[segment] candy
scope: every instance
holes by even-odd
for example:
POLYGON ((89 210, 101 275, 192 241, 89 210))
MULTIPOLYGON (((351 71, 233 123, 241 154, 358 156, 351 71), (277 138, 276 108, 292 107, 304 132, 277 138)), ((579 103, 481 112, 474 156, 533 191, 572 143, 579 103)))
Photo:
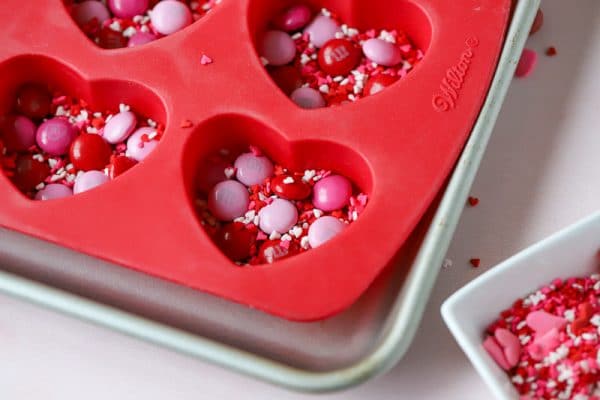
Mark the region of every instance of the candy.
POLYGON ((518 63, 515 73, 516 77, 520 78, 524 78, 529 76, 534 71, 537 64, 537 60, 538 58, 537 53, 533 50, 525 48, 518 63))
POLYGON ((16 107, 18 112, 23 115, 33 119, 40 119, 46 117, 50 113, 51 103, 51 95, 43 86, 36 84, 27 84, 18 88, 16 99, 16 107))
POLYGON ((543 335, 549 331, 553 329, 562 329, 568 322, 563 318, 555 316, 544 311, 541 310, 539 311, 532 312, 527 315, 526 321, 529 327, 535 331, 539 335, 543 335))
POLYGON ((127 141, 127 156, 132 158, 137 161, 142 161, 155 149, 159 142, 150 138, 156 134, 156 129, 149 127, 143 127, 138 129, 131 135, 127 141), (144 142, 143 138, 148 138, 148 140, 144 142))
POLYGON ((273 80, 277 85, 286 95, 290 95, 294 90, 302 86, 302 79, 300 74, 296 68, 292 66, 285 65, 269 69, 269 74, 273 80))
POLYGON ((236 171, 236 178, 242 183, 247 186, 250 186, 262 183, 267 178, 273 173, 273 164, 267 157, 254 155, 253 153, 244 153, 237 158, 234 164, 236 171))
POLYGON ((544 19, 544 15, 541 9, 538 9, 534 21, 530 30, 530 35, 534 34, 540 30, 543 24, 544 19))
POLYGON ((92 134, 84 133, 77 137, 73 142, 70 148, 70 159, 75 168, 82 171, 99 170, 103 169, 109 162, 111 156, 112 150, 110 146, 103 138, 96 134, 92 134))
POLYGON ((48 184, 41 190, 35 195, 35 200, 41 201, 45 201, 64 198, 69 197, 73 195, 73 190, 67 186, 62 184, 48 184))
POLYGON ((141 31, 136 33, 128 39, 127 47, 134 47, 143 45, 149 43, 159 38, 151 32, 141 32, 141 31))
POLYGON ((50 168, 47 163, 42 162, 35 159, 29 155, 22 155, 16 158, 16 167, 12 179, 14 184, 23 192, 29 192, 35 189, 39 184, 43 182, 50 172, 50 168))
POLYGON ((336 236, 345 229, 346 225, 338 219, 332 216, 324 216, 319 218, 314 222, 310 226, 308 233, 308 239, 311 247, 316 248, 322 245, 336 236))
POLYGON ((376 38, 375 38, 364 41, 362 48, 364 55, 372 61, 380 65, 391 67, 396 65, 402 61, 402 55, 398 47, 395 44, 376 38))
POLYGON ((277 15, 273 20, 273 25, 282 31, 291 32, 299 30, 306 26, 310 21, 312 12, 309 7, 302 4, 298 4, 287 8, 277 15))
POLYGON ((328 41, 335 38, 336 33, 341 32, 340 28, 336 21, 324 15, 318 15, 304 30, 304 34, 308 35, 309 40, 315 47, 320 48, 328 41))
POLYGON ((281 241, 277 240, 267 240, 260 246, 258 257, 261 262, 270 264, 274 262, 278 261, 299 253, 300 249, 296 243, 292 243, 288 246, 284 246, 281 241))
POLYGON ((249 194, 247 188, 237 181, 229 180, 217 184, 210 192, 208 198, 208 208, 217 218, 223 221, 230 221, 236 218, 243 216, 248 209, 249 199, 249 194))
POLYGON ((108 167, 108 174, 110 179, 114 179, 127 171, 137 164, 137 161, 124 155, 120 155, 112 158, 108 167))
POLYGON ((296 54, 296 48, 293 40, 286 32, 275 30, 265 32, 260 45, 260 55, 267 60, 268 64, 275 66, 281 66, 290 63, 294 58, 296 54))
POLYGON ((170 35, 184 28, 192 23, 193 19, 191 11, 185 4, 175 0, 163 0, 156 5, 152 10, 150 14, 151 18, 151 22, 155 30, 164 35, 170 35))
POLYGON ((116 17, 123 18, 131 18, 137 15, 141 15, 145 14, 148 9, 149 5, 149 0, 108 0, 108 6, 112 12, 116 17))
POLYGON ((0 136, 7 150, 12 151, 24 151, 36 144, 36 126, 29 118, 19 115, 17 116, 9 116, 2 120, 0 124, 0 136))
POLYGON ((292 101, 302 108, 309 109, 321 108, 326 106, 326 103, 321 94, 316 90, 309 87, 302 87, 293 91, 290 97, 292 101))
POLYGON ((282 198, 290 200, 302 200, 310 196, 311 192, 311 187, 302 180, 288 175, 279 175, 271 180, 271 190, 277 195, 282 198))
POLYGON ((88 191, 105 183, 109 181, 109 177, 101 171, 94 170, 83 173, 76 178, 75 183, 73 189, 73 193, 76 194, 82 193, 88 191))
POLYGON ((125 141, 136 127, 137 121, 135 114, 129 111, 123 111, 113 116, 106 124, 103 131, 103 138, 109 143, 114 144, 125 141))
POLYGON ((315 207, 324 211, 332 211, 344 207, 348 202, 352 193, 352 185, 348 179, 339 175, 331 175, 322 179, 316 183, 313 189, 313 203, 315 207))
POLYGON ((379 74, 369 78, 366 83, 364 87, 363 93, 366 95, 373 95, 392 85, 393 84, 398 81, 398 77, 393 76, 385 74, 379 74))
POLYGON ((93 0, 87 0, 80 3, 73 4, 71 11, 71 15, 78 26, 83 27, 91 22, 95 20, 98 25, 100 25, 106 20, 110 19, 110 14, 106 6, 101 1, 93 0))
POLYGON ((234 222, 226 225, 219 229, 214 239, 216 244, 227 257, 234 261, 242 261, 250 257, 252 249, 256 241, 256 235, 245 227, 243 223, 234 222))
POLYGON ((98 35, 97 43, 101 48, 108 49, 115 49, 124 47, 127 45, 128 39, 119 32, 114 31, 110 27, 106 26, 100 30, 100 32, 98 35))
POLYGON ((359 49, 352 43, 345 39, 332 39, 326 43, 319 51, 318 56, 319 65, 324 72, 331 75, 346 75, 356 67, 360 61, 361 53, 359 49))
POLYGON ((76 136, 76 132, 74 127, 66 118, 56 117, 43 122, 38 128, 36 134, 36 142, 41 149, 50 155, 55 156, 59 156, 67 153, 71 144, 76 136))
POLYGON ((298 213, 296 207, 289 201, 282 199, 276 199, 270 204, 266 206, 259 211, 259 226, 262 231, 269 235, 275 232, 280 233, 286 233, 295 225, 298 219, 298 213))

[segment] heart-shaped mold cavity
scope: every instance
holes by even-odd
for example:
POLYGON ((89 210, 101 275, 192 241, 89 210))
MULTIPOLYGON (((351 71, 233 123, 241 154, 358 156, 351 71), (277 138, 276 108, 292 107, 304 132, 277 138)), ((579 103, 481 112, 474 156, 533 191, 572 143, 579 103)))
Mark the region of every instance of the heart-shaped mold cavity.
POLYGON ((106 49, 111 49, 140 46, 180 31, 203 17, 222 1, 220 0, 63 0, 65 6, 75 22, 87 37, 100 47, 106 49))
POLYGON ((67 197, 92 189, 117 177, 144 160, 157 146, 164 130, 165 109, 157 96, 149 89, 131 82, 119 81, 101 81, 87 82, 71 69, 51 59, 38 56, 20 56, 0 64, 0 75, 7 77, 0 84, 0 161, 5 174, 23 194, 31 198, 39 200, 49 200, 67 197))
POLYGON ((345 0, 299 0, 293 1, 253 0, 249 9, 249 22, 256 50, 273 81, 299 107, 311 109, 350 103, 377 93, 399 81, 412 71, 423 58, 431 38, 431 24, 425 12, 416 4, 410 1, 388 2, 384 0, 375 1, 345 0))
POLYGON ((240 265, 267 264, 321 246, 338 235, 357 220, 366 207, 371 183, 370 171, 364 159, 355 152, 339 144, 323 141, 310 141, 288 142, 276 131, 251 118, 238 115, 221 115, 203 123, 187 144, 184 162, 190 197, 202 225, 214 242, 228 258, 240 265))

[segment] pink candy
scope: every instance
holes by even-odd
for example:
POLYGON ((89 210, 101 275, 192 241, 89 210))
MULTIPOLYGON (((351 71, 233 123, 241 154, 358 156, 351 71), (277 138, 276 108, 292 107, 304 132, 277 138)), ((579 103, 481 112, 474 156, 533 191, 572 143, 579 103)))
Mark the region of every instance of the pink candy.
POLYGON ((293 61, 296 54, 296 47, 294 42, 290 35, 284 32, 276 30, 272 30, 265 33, 262 39, 260 49, 260 55, 267 60, 270 65, 277 66, 285 65, 293 61))
POLYGON ((38 128, 36 134, 36 140, 39 147, 51 156, 58 156, 66 154, 69 150, 69 148, 77 133, 73 125, 65 118, 56 117, 43 122, 38 128))
POLYGON ((253 153, 244 153, 237 158, 234 165, 236 169, 236 178, 242 183, 247 186, 250 186, 263 183, 263 181, 272 175, 274 167, 271 161, 267 157, 254 155, 253 153))
POLYGON ((304 33, 308 35, 310 41, 315 47, 320 48, 327 42, 332 39, 334 39, 337 32, 341 32, 339 25, 332 19, 323 15, 319 15, 304 29, 304 33))
POLYGON ((290 32, 296 31, 307 25, 311 17, 311 11, 309 7, 302 4, 297 4, 286 9, 274 18, 273 23, 277 28, 283 31, 290 32))
POLYGON ((309 87, 302 87, 297 89, 296 89, 291 93, 290 97, 292 101, 302 108, 309 109, 321 108, 326 106, 326 103, 321 94, 316 90, 309 87))
POLYGON ((131 135, 127 141, 127 156, 132 158, 137 161, 141 161, 145 159, 156 147, 158 145, 158 141, 152 139, 152 136, 156 135, 156 129, 148 127, 144 127, 137 130, 131 135), (142 138, 145 134, 150 140, 145 142, 142 138))
POLYGON ((78 194, 83 192, 88 191, 109 181, 109 177, 101 171, 94 170, 86 172, 79 175, 75 181, 73 189, 73 194, 78 194))
POLYGON ((400 51, 395 44, 377 38, 373 38, 365 41, 363 44, 362 49, 365 56, 377 64, 389 67, 396 65, 402 61, 402 56, 400 51))
POLYGON ((528 49, 524 49, 516 69, 515 74, 517 77, 522 78, 528 77, 534 71, 537 64, 538 55, 534 50, 528 49))
POLYGON ((157 3, 150 15, 152 24, 156 31, 164 35, 169 35, 178 31, 193 23, 193 18, 190 10, 185 3, 174 0, 164 0, 157 3))
POLYGON ((217 218, 223 221, 230 221, 244 215, 248 209, 249 199, 249 194, 247 188, 239 182, 232 180, 228 180, 216 184, 210 192, 208 198, 208 208, 217 218))
POLYGON ((99 25, 110 18, 110 14, 107 8, 102 2, 95 0, 87 0, 72 6, 72 17, 78 26, 82 27, 95 19, 99 25))
POLYGON ((145 14, 148 9, 149 5, 149 0, 108 0, 108 5, 110 9, 115 16, 119 18, 131 18, 137 15, 141 15, 145 14))
POLYGON ((128 45, 128 47, 135 47, 143 45, 151 42, 156 40, 157 36, 150 32, 143 32, 139 31, 129 38, 128 45))
POLYGON ((312 248, 319 247, 339 234, 346 228, 346 224, 332 216, 322 216, 312 223, 313 224, 309 227, 308 236, 309 243, 312 248))
POLYGON ((132 133, 136 126, 137 120, 136 115, 129 111, 124 111, 113 116, 106 124, 103 130, 103 137, 108 143, 115 144, 124 141, 132 133))
POLYGON ((282 199, 276 199, 270 204, 262 208, 259 212, 259 224, 262 231, 269 235, 275 232, 282 234, 288 232, 296 223, 298 219, 298 213, 296 207, 290 201, 282 199))
POLYGON ((62 184, 48 184, 41 190, 35 195, 35 200, 41 201, 45 201, 63 198, 69 197, 73 195, 73 190, 67 186, 62 184))
POLYGON ((315 207, 324 211, 333 211, 344 207, 348 202, 352 194, 352 185, 348 179, 339 175, 331 175, 322 179, 316 183, 313 189, 313 204, 315 207))

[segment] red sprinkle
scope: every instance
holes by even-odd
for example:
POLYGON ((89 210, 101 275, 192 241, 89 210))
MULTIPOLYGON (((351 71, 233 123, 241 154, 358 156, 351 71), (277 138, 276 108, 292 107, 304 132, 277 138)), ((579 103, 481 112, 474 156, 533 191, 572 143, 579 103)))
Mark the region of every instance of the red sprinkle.
POLYGON ((551 46, 547 48, 545 54, 550 57, 556 56, 557 55, 557 51, 555 47, 553 46, 551 46))
POLYGON ((481 260, 478 258, 473 258, 469 260, 470 264, 475 268, 478 268, 480 266, 481 260))
POLYGON ((185 129, 190 128, 194 126, 194 124, 191 120, 187 119, 185 119, 180 123, 180 127, 185 129))
POLYGON ((468 204, 472 207, 474 207, 478 205, 480 200, 476 197, 471 196, 469 197, 468 198, 468 204))

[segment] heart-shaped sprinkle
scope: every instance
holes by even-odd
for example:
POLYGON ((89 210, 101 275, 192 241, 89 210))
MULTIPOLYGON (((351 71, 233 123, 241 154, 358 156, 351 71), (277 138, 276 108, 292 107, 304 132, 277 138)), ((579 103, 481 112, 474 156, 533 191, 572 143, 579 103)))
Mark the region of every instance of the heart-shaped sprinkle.
POLYGON ((391 85, 411 71, 423 57, 423 52, 416 47, 405 33, 401 31, 402 26, 386 27, 390 30, 380 29, 357 30, 343 23, 336 14, 324 9, 316 15, 312 14, 309 7, 301 4, 296 4, 280 12, 271 22, 272 29, 267 30, 259 37, 257 48, 262 60, 273 80, 298 106, 309 109, 344 104, 374 94, 391 85), (289 68, 295 69, 297 73, 290 73, 289 68))
POLYGON ((531 357, 536 360, 540 361, 543 359, 560 344, 560 340, 559 331, 557 328, 552 328, 543 334, 537 334, 535 339, 533 343, 529 345, 527 349, 531 357))
POLYGON ((505 370, 509 370, 511 367, 507 360, 503 350, 501 346, 494 337, 488 336, 483 343, 483 347, 499 366, 505 370))
POLYGON ((497 341, 503 348, 506 359, 511 367, 515 366, 518 363, 521 352, 521 344, 517 336, 510 331, 506 329, 502 328, 497 328, 494 335, 497 341))
POLYGON ((532 312, 527 315, 526 320, 527 325, 536 332, 537 336, 542 336, 549 331, 553 329, 560 330, 566 326, 567 320, 561 317, 559 317, 542 310, 532 312))

